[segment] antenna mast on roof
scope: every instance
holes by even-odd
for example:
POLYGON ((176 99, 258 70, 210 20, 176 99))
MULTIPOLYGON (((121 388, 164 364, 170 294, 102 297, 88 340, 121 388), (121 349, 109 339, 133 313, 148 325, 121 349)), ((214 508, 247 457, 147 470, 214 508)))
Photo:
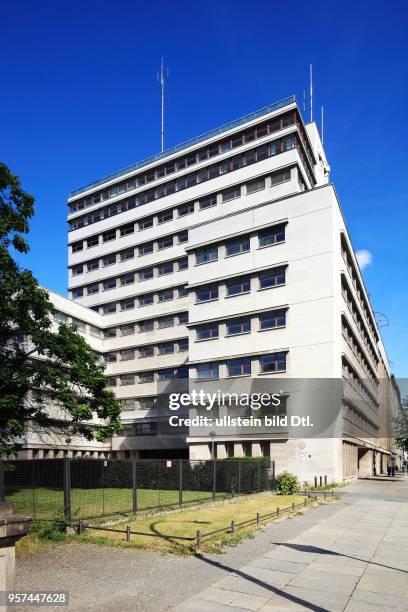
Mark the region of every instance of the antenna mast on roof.
POLYGON ((314 121, 313 120, 313 83, 312 68, 312 64, 310 64, 310 122, 314 121))
POLYGON ((157 74, 157 82, 159 82, 161 87, 161 151, 164 152, 164 99, 165 79, 169 77, 169 72, 168 68, 164 70, 164 60, 162 56, 161 63, 161 69, 160 74, 161 75, 157 74))

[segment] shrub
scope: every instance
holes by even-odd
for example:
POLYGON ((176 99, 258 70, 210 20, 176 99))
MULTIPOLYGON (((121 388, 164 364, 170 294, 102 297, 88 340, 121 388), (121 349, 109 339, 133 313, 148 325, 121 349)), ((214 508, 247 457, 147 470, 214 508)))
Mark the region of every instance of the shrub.
POLYGON ((291 494, 295 491, 299 489, 299 483, 297 479, 297 476, 287 471, 282 471, 276 478, 276 488, 279 493, 284 495, 291 494))

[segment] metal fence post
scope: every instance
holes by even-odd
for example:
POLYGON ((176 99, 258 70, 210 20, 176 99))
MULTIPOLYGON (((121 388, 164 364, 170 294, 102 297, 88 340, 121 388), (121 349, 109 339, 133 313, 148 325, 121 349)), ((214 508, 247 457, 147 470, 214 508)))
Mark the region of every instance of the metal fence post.
POLYGON ((238 459, 238 495, 242 494, 241 493, 241 459, 238 459))
POLYGON ((135 452, 133 452, 132 457, 132 508, 134 513, 138 512, 137 511, 137 465, 136 456, 135 452))
POLYGON ((214 456, 213 459, 213 496, 213 501, 215 501, 216 497, 216 460, 214 456))
POLYGON ((196 544, 197 548, 199 548, 201 544, 201 532, 198 530, 196 533, 196 544))
POLYGON ((231 534, 234 534, 235 530, 235 523, 233 519, 231 522, 231 534))
POLYGON ((181 458, 179 461, 179 505, 182 506, 183 502, 183 461, 181 458))
POLYGON ((67 457, 63 459, 63 481, 64 503, 64 516, 69 523, 71 520, 71 459, 67 457))
POLYGON ((130 530, 130 526, 128 525, 126 528, 126 542, 130 542, 131 536, 130 530))
POLYGON ((5 500, 5 483, 4 464, 4 460, 0 460, 0 502, 4 502, 5 500))
POLYGON ((261 515, 258 513, 257 512, 256 519, 257 524, 261 523, 260 522, 261 515))

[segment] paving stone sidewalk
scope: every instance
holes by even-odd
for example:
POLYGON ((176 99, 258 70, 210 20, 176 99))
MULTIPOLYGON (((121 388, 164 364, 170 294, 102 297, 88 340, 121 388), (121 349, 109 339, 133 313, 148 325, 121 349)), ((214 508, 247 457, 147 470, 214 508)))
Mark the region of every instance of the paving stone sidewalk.
POLYGON ((254 610, 269 612, 280 610, 306 610, 360 612, 371 612, 378 610, 408 611, 408 479, 398 477, 394 479, 380 478, 361 481, 344 490, 346 505, 342 504, 336 512, 294 538, 274 542, 274 548, 234 570, 183 603, 174 608, 174 612, 236 612, 254 610))

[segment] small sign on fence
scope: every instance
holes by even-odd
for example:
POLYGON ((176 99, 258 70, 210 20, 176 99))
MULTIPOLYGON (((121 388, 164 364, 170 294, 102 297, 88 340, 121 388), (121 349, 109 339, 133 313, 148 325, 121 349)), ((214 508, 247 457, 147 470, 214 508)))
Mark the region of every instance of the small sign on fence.
POLYGON ((172 466, 172 461, 170 460, 166 460, 166 466, 167 468, 171 468, 172 466))

